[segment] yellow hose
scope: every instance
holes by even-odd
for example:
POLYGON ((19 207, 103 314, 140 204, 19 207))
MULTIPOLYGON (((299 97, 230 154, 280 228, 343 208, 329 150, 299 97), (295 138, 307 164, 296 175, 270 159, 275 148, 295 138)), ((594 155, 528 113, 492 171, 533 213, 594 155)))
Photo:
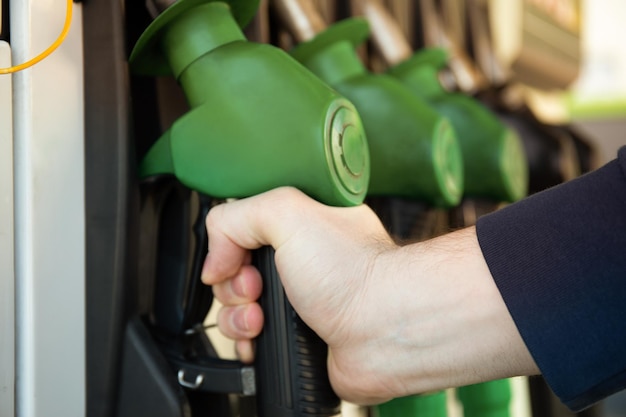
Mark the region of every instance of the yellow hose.
POLYGON ((72 17, 72 12, 73 0, 67 0, 67 6, 64 26, 61 33, 55 41, 44 51, 35 57, 21 64, 5 68, 0 68, 0 74, 5 74, 14 73, 30 67, 36 64, 44 59, 48 56, 63 43, 70 29, 72 17))

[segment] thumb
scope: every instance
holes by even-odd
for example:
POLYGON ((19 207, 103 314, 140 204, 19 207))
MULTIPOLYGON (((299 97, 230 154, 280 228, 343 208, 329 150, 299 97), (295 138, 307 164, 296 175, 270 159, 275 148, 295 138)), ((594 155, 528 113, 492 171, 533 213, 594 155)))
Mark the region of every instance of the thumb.
POLYGON ((299 211, 296 207, 309 198, 297 189, 289 187, 282 187, 259 195, 218 205, 211 209, 206 219, 209 245, 208 255, 202 271, 202 280, 205 284, 212 285, 233 277, 245 263, 249 263, 249 250, 256 249, 262 246, 268 245, 278 249, 293 233, 296 228, 303 223, 295 219, 299 211))

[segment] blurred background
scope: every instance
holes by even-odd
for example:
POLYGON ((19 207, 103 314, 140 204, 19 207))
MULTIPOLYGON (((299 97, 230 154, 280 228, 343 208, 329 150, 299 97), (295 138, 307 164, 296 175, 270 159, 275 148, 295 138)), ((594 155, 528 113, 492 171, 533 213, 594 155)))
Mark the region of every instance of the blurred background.
POLYGON ((626 107, 626 48, 619 40, 625 33, 619 17, 626 13, 626 5, 622 2, 614 0, 595 1, 583 0, 581 6, 583 11, 581 33, 582 58, 580 75, 571 87, 571 91, 564 95, 565 107, 570 118, 590 134, 602 155, 603 160, 614 158, 616 149, 624 145, 626 141, 623 136, 626 107))

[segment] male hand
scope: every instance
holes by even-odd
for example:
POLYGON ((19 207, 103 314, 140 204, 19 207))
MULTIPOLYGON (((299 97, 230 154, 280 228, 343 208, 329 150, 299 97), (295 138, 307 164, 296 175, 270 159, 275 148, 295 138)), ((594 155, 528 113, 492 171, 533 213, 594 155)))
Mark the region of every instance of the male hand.
POLYGON ((401 396, 510 376, 537 373, 537 368, 520 337, 493 281, 478 244, 473 227, 426 242, 400 247, 394 243, 375 214, 365 205, 347 208, 331 207, 316 202, 294 188, 281 188, 257 196, 217 206, 210 211, 206 221, 209 238, 209 253, 203 271, 203 282, 213 286, 214 294, 224 306, 218 316, 218 326, 225 335, 237 341, 237 349, 242 361, 253 361, 252 339, 262 331, 263 313, 257 302, 262 290, 262 280, 259 273, 250 263, 250 251, 268 244, 276 250, 275 262, 288 298, 300 316, 329 346, 328 372, 332 387, 341 398, 355 403, 370 404, 401 396))
POLYGON ((209 253, 203 271, 203 282, 213 286, 214 295, 224 306, 218 314, 218 326, 225 335, 235 340, 239 356, 244 362, 251 362, 254 356, 251 340, 259 334, 263 325, 263 313, 257 302, 262 289, 261 275, 250 263, 250 250, 266 245, 274 246, 276 265, 288 298, 300 316, 329 346, 329 375, 336 391, 341 395, 345 367, 365 368, 370 358, 354 356, 354 347, 361 347, 366 342, 358 332, 373 333, 377 330, 363 325, 363 311, 373 310, 371 303, 378 302, 369 293, 371 276, 379 254, 394 248, 395 245, 376 215, 365 205, 346 208, 329 207, 314 201, 294 188, 282 188, 261 195, 220 205, 212 209, 206 221, 209 238, 209 253))

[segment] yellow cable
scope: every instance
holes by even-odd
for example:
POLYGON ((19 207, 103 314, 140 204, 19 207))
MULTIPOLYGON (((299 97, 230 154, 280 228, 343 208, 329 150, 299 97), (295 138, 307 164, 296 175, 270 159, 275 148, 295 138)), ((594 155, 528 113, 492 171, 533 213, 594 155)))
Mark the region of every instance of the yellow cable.
POLYGON ((32 66, 43 60, 62 44, 66 37, 70 29, 72 17, 72 12, 73 0, 67 0, 67 6, 64 26, 61 33, 55 41, 45 50, 40 54, 28 61, 18 65, 6 68, 0 68, 0 74, 14 73, 32 66))

